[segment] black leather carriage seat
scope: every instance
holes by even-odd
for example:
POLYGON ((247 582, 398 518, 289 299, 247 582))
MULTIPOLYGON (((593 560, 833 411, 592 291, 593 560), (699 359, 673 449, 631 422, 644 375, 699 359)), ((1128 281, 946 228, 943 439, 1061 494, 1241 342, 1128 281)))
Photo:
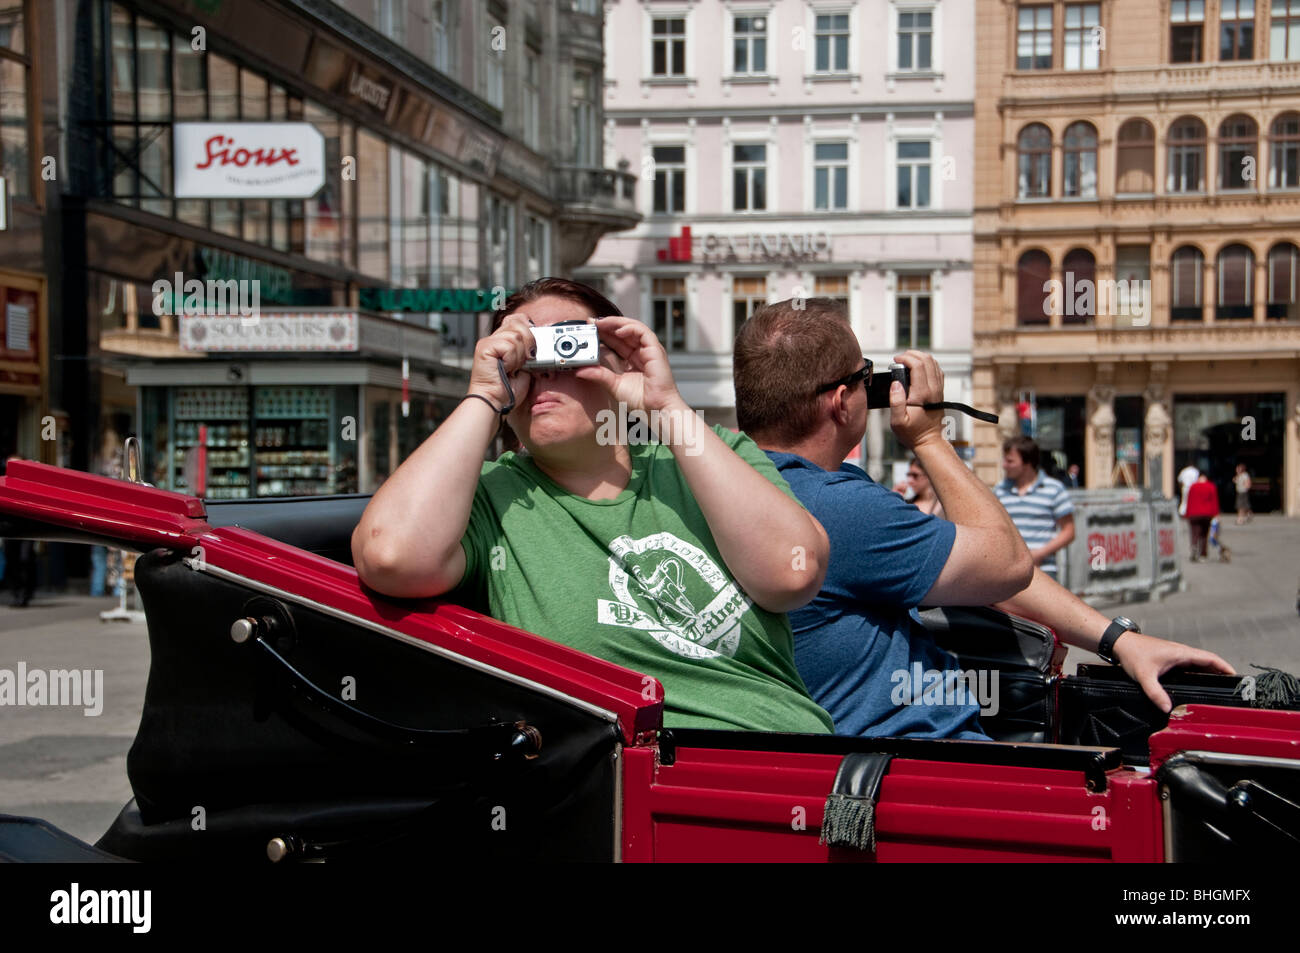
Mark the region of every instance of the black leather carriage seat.
POLYGON ((300 497, 245 500, 204 500, 208 523, 215 528, 236 526, 350 566, 352 565, 351 536, 371 498, 371 494, 350 494, 320 497, 300 497))
POLYGON ((105 852, 57 828, 45 821, 35 818, 0 814, 0 862, 55 863, 104 863, 125 862, 124 859, 105 852))

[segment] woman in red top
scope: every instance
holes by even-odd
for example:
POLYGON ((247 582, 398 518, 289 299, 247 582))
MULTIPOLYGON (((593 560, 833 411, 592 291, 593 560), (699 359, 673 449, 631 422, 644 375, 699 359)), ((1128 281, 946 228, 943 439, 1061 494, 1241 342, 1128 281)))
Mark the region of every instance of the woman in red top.
POLYGON ((1189 488, 1187 503, 1187 516, 1191 533, 1192 561, 1205 560, 1207 556, 1207 545, 1211 521, 1219 515, 1218 490, 1205 473, 1201 473, 1197 482, 1189 488))

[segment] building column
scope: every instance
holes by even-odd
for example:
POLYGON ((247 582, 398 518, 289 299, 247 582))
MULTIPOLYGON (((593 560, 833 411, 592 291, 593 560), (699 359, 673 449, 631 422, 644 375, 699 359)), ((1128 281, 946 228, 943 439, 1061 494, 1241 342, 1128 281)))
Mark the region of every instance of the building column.
POLYGON ((1210 256, 1206 256, 1203 267, 1202 314, 1202 319, 1205 324, 1213 324, 1215 320, 1217 301, 1217 278, 1216 259, 1210 256))
POLYGON ((1143 442, 1147 486, 1159 490, 1166 496, 1173 496, 1173 453, 1172 400, 1167 387, 1168 364, 1164 362, 1153 362, 1150 367, 1149 383, 1144 395, 1146 403, 1145 410, 1143 442))
POLYGON ((1097 380, 1087 394, 1087 425, 1085 437, 1085 451, 1088 463, 1087 472, 1087 489, 1111 487, 1114 465, 1114 441, 1115 419, 1113 404, 1115 389, 1112 382, 1114 369, 1112 364, 1098 365, 1097 380))
POLYGON ((1171 300, 1169 276, 1170 272, 1167 257, 1154 258, 1154 250, 1150 265, 1152 295, 1147 308, 1151 327, 1168 327, 1170 323, 1170 314, 1171 300))
POLYGON ((865 469, 870 477, 878 482, 883 479, 883 448, 884 444, 883 427, 887 425, 887 419, 888 411, 878 409, 869 411, 866 437, 867 449, 867 457, 865 469))
POLYGON ((1001 364, 995 367, 996 377, 996 397, 998 409, 998 449, 1000 461, 1001 446, 1002 442, 1019 434, 1019 421, 1017 409, 1017 371, 1014 365, 1001 364))
POLYGON ((1253 279, 1253 319, 1256 324, 1263 324, 1266 319, 1266 310, 1268 298, 1268 292, 1267 251, 1264 256, 1256 256, 1253 279))
POLYGON ((1300 516, 1300 387, 1294 387, 1288 392, 1287 406, 1293 410, 1288 421, 1284 442, 1283 476, 1284 484, 1283 504, 1285 513, 1289 516, 1300 516))

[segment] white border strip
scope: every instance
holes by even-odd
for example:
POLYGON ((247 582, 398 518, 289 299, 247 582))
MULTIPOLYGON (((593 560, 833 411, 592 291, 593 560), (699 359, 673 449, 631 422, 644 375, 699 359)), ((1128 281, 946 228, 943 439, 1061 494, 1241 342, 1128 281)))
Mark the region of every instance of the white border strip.
POLYGON ((220 578, 238 583, 265 594, 269 594, 398 640, 453 661, 475 670, 529 689, 564 702, 613 724, 618 724, 618 717, 614 712, 576 698, 551 687, 464 656, 429 642, 424 641, 327 605, 281 590, 270 585, 252 580, 206 562, 199 565, 197 559, 186 557, 182 561, 193 570, 208 573, 220 578))

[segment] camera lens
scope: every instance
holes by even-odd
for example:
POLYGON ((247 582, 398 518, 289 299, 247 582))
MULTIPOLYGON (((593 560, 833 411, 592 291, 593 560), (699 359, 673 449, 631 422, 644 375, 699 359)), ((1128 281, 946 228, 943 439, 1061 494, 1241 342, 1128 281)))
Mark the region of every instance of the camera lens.
POLYGON ((557 338, 555 345, 555 350, 558 355, 565 358, 572 357, 576 352, 578 348, 578 344, 576 338, 569 336, 557 338))

